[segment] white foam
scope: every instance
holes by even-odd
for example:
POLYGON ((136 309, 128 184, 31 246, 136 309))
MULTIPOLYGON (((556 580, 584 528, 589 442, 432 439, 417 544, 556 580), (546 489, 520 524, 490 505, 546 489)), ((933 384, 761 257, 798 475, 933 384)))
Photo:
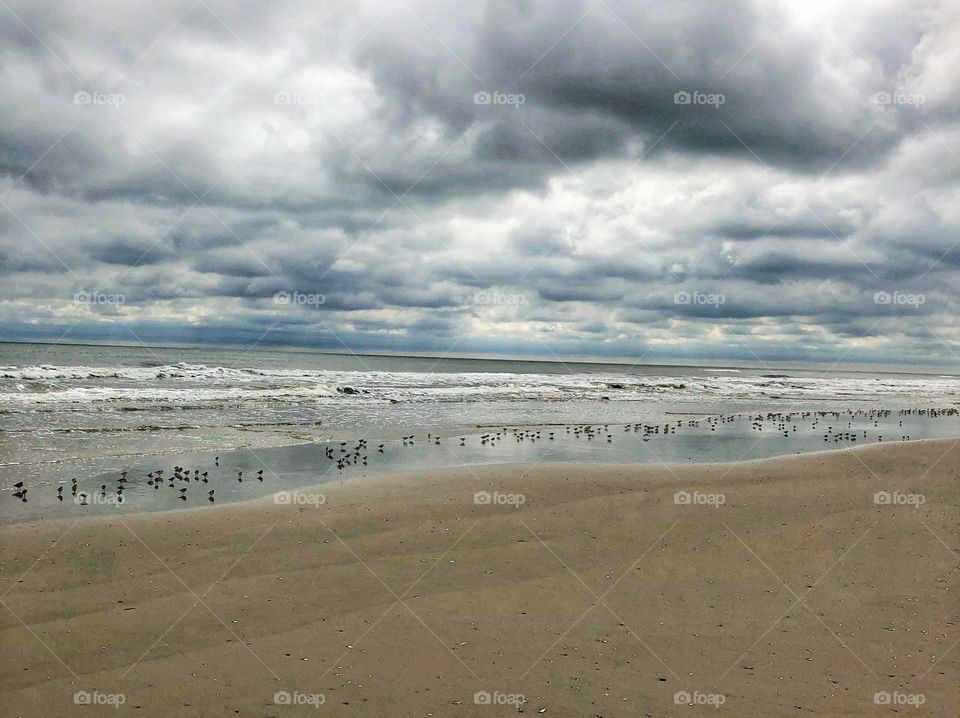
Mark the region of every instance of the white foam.
POLYGON ((595 400, 660 402, 710 400, 746 401, 860 399, 871 402, 887 398, 946 401, 960 397, 960 377, 935 377, 891 379, 811 376, 791 377, 765 377, 734 375, 735 370, 708 369, 704 372, 725 372, 719 376, 649 376, 579 373, 566 374, 371 372, 210 366, 180 363, 154 367, 115 367, 59 366, 0 367, 0 380, 7 379, 7 391, 0 393, 0 408, 12 411, 60 407, 65 409, 135 405, 214 406, 223 403, 266 403, 336 405, 400 402, 470 402, 532 400, 550 401, 595 400), (347 386, 358 392, 346 394, 337 390, 347 386))

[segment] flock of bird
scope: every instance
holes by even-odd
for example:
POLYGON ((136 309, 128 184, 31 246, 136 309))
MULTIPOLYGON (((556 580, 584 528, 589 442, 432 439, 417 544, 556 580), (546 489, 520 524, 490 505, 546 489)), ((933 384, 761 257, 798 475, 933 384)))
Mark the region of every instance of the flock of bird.
MULTIPOLYGON (((146 485, 157 491, 164 486, 178 489, 175 500, 187 501, 186 493, 191 482, 207 484, 210 479, 208 471, 193 470, 192 475, 189 468, 174 466, 171 474, 165 478, 165 469, 157 469, 146 474, 146 485)), ((71 478, 71 497, 80 507, 99 502, 123 503, 128 471, 121 471, 116 485, 112 491, 108 493, 106 484, 102 484, 97 492, 79 491, 77 478, 71 478)), ((27 502, 27 489, 21 480, 13 486, 18 490, 12 495, 23 503, 27 502)), ((59 502, 64 501, 64 486, 57 486, 56 497, 59 502)), ((215 503, 215 489, 211 489, 206 492, 207 502, 215 503)), ((254 476, 257 481, 263 482, 264 469, 259 469, 254 476)), ((237 472, 237 483, 243 483, 243 470, 237 472)), ((219 467, 219 455, 215 459, 215 466, 219 467)))
MULTIPOLYGON (((769 431, 787 438, 797 433, 802 422, 808 424, 813 432, 824 427, 823 442, 855 442, 868 439, 868 429, 854 428, 855 423, 872 423, 874 429, 895 415, 893 411, 885 409, 851 410, 842 411, 771 412, 753 415, 741 414, 721 415, 659 423, 630 423, 623 425, 623 433, 639 433, 644 443, 656 436, 675 434, 679 428, 705 428, 714 433, 721 425, 747 419, 751 420, 751 430, 757 432, 769 431)), ((177 490, 173 500, 186 501, 190 485, 208 484, 212 478, 208 472, 175 465, 169 475, 162 468, 146 473, 146 486, 158 491, 163 487, 177 490)), ((503 427, 477 436, 480 446, 493 447, 509 438, 518 443, 555 440, 561 427, 539 428, 503 427)), ((368 466, 368 440, 361 438, 354 442, 341 441, 323 448, 325 455, 341 472, 349 466, 368 466)), ((71 479, 71 495, 75 503, 84 506, 97 502, 123 503, 128 471, 122 471, 112 492, 108 493, 106 484, 101 485, 98 492, 79 492, 77 478, 71 479)), ((573 424, 562 426, 564 433, 575 439, 613 443, 614 437, 609 424, 573 424)), ((955 407, 944 409, 904 409, 897 412, 900 428, 905 417, 939 418, 959 415, 960 411, 955 407)), ((11 496, 24 503, 28 502, 28 489, 22 480, 12 485, 16 490, 11 496)), ((401 436, 401 447, 415 446, 417 435, 401 436)), ((426 436, 426 444, 440 445, 442 437, 429 432, 426 436)), ((206 501, 215 503, 216 489, 210 488, 206 493, 206 501)), ((56 497, 60 503, 64 501, 64 486, 57 486, 56 497)), ((252 480, 263 483, 264 469, 258 469, 252 480)), ((468 436, 457 437, 459 447, 467 446, 468 436)), ((236 482, 241 485, 244 480, 243 470, 237 470, 236 482)), ((384 454, 385 445, 381 443, 376 446, 376 453, 384 454)), ((910 441, 910 434, 901 433, 899 440, 910 441)), ((882 443, 884 435, 877 433, 876 440, 882 443)), ((214 460, 214 467, 220 467, 218 455, 214 460)))

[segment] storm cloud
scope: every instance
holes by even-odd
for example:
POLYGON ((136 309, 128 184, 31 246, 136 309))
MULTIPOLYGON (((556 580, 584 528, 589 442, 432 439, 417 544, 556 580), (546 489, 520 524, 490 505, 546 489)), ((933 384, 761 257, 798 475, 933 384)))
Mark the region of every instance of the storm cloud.
POLYGON ((960 239, 960 7, 951 2, 757 2, 495 1, 475 3, 348 3, 187 1, 144 4, 95 1, 70 8, 29 0, 7 0, 0 12, 0 320, 5 339, 309 346, 344 351, 408 351, 672 359, 801 360, 955 364, 960 341, 956 320, 960 239))

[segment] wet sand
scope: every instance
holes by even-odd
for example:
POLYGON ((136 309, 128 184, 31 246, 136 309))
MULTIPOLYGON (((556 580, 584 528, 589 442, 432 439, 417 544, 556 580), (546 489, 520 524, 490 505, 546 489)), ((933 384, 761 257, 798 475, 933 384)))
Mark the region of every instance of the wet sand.
POLYGON ((667 466, 490 466, 348 480, 306 491, 281 504, 272 500, 146 515, 48 522, 0 529, 0 712, 10 716, 98 715, 179 716, 243 715, 486 716, 514 714, 518 711, 549 716, 793 715, 842 716, 955 716, 960 714, 960 445, 954 441, 922 441, 734 464, 667 466))

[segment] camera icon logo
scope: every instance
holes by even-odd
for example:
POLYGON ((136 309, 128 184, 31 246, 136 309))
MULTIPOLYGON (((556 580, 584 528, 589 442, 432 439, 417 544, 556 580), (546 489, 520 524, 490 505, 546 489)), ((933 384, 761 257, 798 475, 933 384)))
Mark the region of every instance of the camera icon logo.
POLYGON ((674 503, 678 505, 690 505, 692 500, 692 495, 686 491, 683 490, 675 492, 674 497, 674 503))
POLYGON ((681 105, 687 105, 691 104, 692 98, 691 93, 684 91, 678 91, 673 95, 674 104, 681 105))
POLYGON ((487 105, 491 104, 492 100, 492 94, 486 91, 479 91, 474 94, 473 99, 474 104, 479 105, 487 105))

